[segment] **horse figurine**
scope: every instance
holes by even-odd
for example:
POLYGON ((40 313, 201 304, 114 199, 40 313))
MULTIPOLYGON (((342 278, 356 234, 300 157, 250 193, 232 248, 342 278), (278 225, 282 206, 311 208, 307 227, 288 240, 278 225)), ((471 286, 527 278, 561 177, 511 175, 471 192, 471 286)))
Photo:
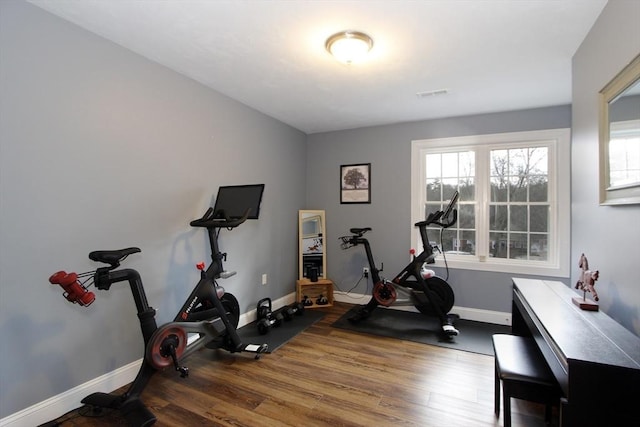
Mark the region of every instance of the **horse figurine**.
POLYGON ((586 296, 586 292, 590 292, 593 296, 595 301, 599 301, 598 295, 595 289, 595 283, 599 277, 599 271, 597 270, 593 271, 589 269, 588 261, 584 253, 580 256, 579 265, 581 269, 581 274, 579 279, 576 284, 575 288, 583 291, 586 296))

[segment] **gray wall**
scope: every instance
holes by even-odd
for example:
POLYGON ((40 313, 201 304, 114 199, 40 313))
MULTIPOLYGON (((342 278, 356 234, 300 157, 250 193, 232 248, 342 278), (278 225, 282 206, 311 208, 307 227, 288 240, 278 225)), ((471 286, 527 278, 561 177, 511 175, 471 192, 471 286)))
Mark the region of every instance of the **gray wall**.
MULTIPOLYGON (((309 135, 308 140, 307 162, 308 166, 308 181, 307 206, 326 209, 327 237, 327 265, 328 275, 342 291, 350 290, 357 282, 366 263, 364 251, 359 247, 345 251, 340 250, 338 237, 347 234, 351 227, 372 227, 373 232, 368 235, 377 263, 383 262, 385 270, 391 277, 407 264, 411 242, 410 179, 411 140, 546 129, 570 128, 570 106, 558 106, 547 108, 416 122, 309 135), (339 197, 339 170, 340 164, 371 163, 372 204, 341 205, 339 197)), ((504 312, 511 312, 511 274, 452 269, 449 282, 454 289, 457 306, 504 312)), ((357 294, 365 294, 365 281, 352 290, 357 294)), ((445 271, 436 268, 437 273, 444 277, 445 271)))
MULTIPOLYGON (((46 279, 58 269, 86 271, 95 267, 85 256, 92 249, 137 245, 144 251, 127 259, 127 265, 142 271, 151 304, 159 310, 159 322, 169 321, 197 278, 193 263, 210 257, 204 232, 189 228, 188 222, 205 212, 220 185, 265 182, 266 190, 260 219, 221 236, 221 247, 230 254, 226 266, 239 274, 222 283, 240 299, 242 311, 247 312, 261 296, 280 297, 292 291, 297 271, 297 209, 325 209, 327 213, 328 274, 345 291, 355 283, 366 260, 358 251, 341 252, 336 238, 355 226, 373 226, 371 238, 377 260, 384 262, 386 271, 398 270, 406 263, 410 241, 410 140, 566 127, 573 121, 572 200, 572 260, 583 251, 602 273, 598 286, 604 310, 640 335, 640 292, 631 262, 638 259, 640 206, 599 207, 597 203, 597 93, 640 49, 639 30, 630 30, 640 14, 639 2, 611 0, 574 59, 574 107, 566 106, 393 125, 308 136, 306 148, 304 134, 26 3, 0 0, 0 328, 5 343, 0 348, 0 419, 141 358, 142 343, 129 291, 124 285, 97 294, 97 301, 88 308, 70 305, 46 279), (339 165, 372 162, 372 205, 339 205, 339 165), (262 273, 269 274, 269 286, 259 286, 262 273)), ((510 274, 455 270, 450 273, 458 305, 500 311, 510 311, 510 274)))
POLYGON ((125 284, 115 285, 110 292, 96 291, 97 301, 87 309, 65 301, 60 288, 47 283, 50 275, 58 270, 87 271, 96 267, 86 256, 92 250, 139 246, 143 253, 129 257, 125 265, 140 270, 151 305, 158 310, 159 323, 170 321, 198 278, 195 262, 211 259, 204 230, 188 226, 210 206, 220 184, 266 183, 260 220, 248 222, 231 232, 221 231, 220 245, 229 255, 226 267, 239 273, 221 284, 239 298, 243 313, 249 311, 264 296, 277 298, 294 291, 297 271, 297 210, 305 207, 305 135, 300 132, 25 2, 0 1, 0 300, 0 385, 0 419, 143 357, 142 339, 130 291, 125 284), (269 285, 261 286, 262 273, 268 273, 269 285))
MULTIPOLYGON (((602 309, 619 322, 640 337, 640 282, 637 268, 640 257, 640 205, 624 206, 598 206, 598 92, 628 63, 640 52, 640 2, 634 1, 610 0, 574 57, 572 67, 573 96, 572 181, 572 259, 577 264, 579 255, 584 252, 588 257, 590 268, 600 270, 600 277, 596 285, 602 309)), ((572 284, 577 281, 579 270, 573 269, 572 284)))
MULTIPOLYGON (((572 275, 570 279, 554 278, 572 286, 579 276, 578 259, 583 252, 588 256, 591 268, 600 269, 601 275, 597 285, 602 310, 640 337, 640 292, 635 265, 640 257, 640 227, 636 227, 640 214, 640 206, 602 207, 598 205, 598 113, 597 94, 620 70, 640 52, 640 1, 611 0, 573 59, 573 107, 565 106, 410 123, 310 135, 308 139, 308 205, 327 210, 328 274, 342 290, 350 290, 356 283, 367 260, 361 250, 340 251, 337 237, 348 233, 349 228, 369 226, 373 228, 370 238, 377 263, 384 262, 386 271, 396 272, 407 263, 410 240, 410 144, 412 140, 505 132, 572 127, 572 241, 571 245, 572 275), (339 200, 339 166, 343 164, 372 162, 372 205, 340 205, 339 200)), ((456 305, 466 307, 507 312, 511 310, 511 274, 451 270, 450 281, 456 295, 456 305)), ((366 292, 363 282, 352 291, 360 294, 366 292)), ((444 271, 436 269, 438 274, 443 275, 444 271)))

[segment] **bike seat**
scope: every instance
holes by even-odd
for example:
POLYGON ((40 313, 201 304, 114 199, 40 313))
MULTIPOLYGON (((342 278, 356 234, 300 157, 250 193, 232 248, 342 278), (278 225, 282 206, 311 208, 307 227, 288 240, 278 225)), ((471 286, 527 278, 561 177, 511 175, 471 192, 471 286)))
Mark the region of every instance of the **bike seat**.
POLYGON ((111 265, 119 265, 119 262, 128 256, 132 254, 141 252, 140 248, 134 247, 122 249, 116 250, 102 250, 94 251, 89 254, 89 258, 94 261, 103 263, 111 265))
POLYGON ((361 235, 368 231, 369 231, 373 230, 369 227, 364 227, 366 228, 351 228, 350 231, 353 234, 361 235))

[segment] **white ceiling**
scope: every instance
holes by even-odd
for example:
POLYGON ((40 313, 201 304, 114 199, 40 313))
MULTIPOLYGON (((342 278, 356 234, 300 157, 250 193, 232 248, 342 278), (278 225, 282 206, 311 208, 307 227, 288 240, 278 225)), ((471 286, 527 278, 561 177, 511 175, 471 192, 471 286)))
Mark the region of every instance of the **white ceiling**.
POLYGON ((365 1, 301 0, 30 0, 36 5, 172 69, 306 133, 312 133, 410 121, 567 104, 571 103, 571 58, 606 4, 606 0, 373 0, 365 1), (348 29, 366 32, 374 39, 374 46, 367 62, 346 66, 335 61, 323 48, 326 38, 336 32, 348 29), (446 95, 419 97, 415 93, 447 89, 446 95))

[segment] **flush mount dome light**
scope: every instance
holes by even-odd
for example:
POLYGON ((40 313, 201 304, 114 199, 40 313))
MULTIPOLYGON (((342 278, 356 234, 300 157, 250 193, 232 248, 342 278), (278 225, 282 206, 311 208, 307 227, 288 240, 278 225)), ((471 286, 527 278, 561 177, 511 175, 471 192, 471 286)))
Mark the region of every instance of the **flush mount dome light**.
POLYGON ((355 31, 343 31, 330 36, 325 43, 326 50, 331 53, 337 60, 346 64, 350 64, 362 60, 371 49, 373 45, 373 41, 371 37, 364 33, 355 31))

